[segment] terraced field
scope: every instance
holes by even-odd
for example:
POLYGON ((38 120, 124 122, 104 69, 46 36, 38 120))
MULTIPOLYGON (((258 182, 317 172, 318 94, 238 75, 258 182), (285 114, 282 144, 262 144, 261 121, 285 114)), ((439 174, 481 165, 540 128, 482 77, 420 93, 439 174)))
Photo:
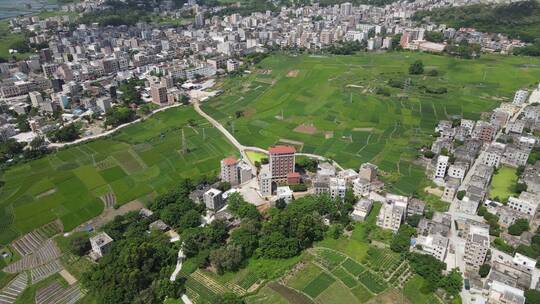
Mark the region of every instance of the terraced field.
POLYGON ((391 288, 401 289, 402 286, 393 283, 407 281, 411 274, 407 263, 397 258, 395 254, 384 249, 373 252, 363 261, 356 261, 342 253, 329 248, 317 247, 310 250, 311 259, 306 259, 299 269, 293 270, 293 274, 282 279, 287 287, 307 297, 315 303, 364 303, 391 288), (375 269, 379 266, 388 264, 390 259, 398 264, 390 275, 375 269), (366 262, 376 257, 381 260, 380 264, 366 262))
POLYGON ((168 110, 155 115, 145 121, 126 128, 109 138, 97 140, 61 150, 44 158, 15 166, 4 172, 0 178, 6 183, 0 190, 0 244, 5 245, 19 236, 58 219, 66 232, 100 214, 105 206, 118 205, 150 194, 163 192, 169 189, 182 177, 196 178, 201 175, 218 173, 220 159, 237 152, 222 136, 191 108, 182 107, 168 110), (183 127, 189 151, 186 155, 181 153, 181 131, 183 127), (188 120, 194 125, 188 127, 188 120))
POLYGON ((299 142, 294 145, 303 152, 323 155, 334 159, 344 166, 355 168, 365 161, 375 162, 386 173, 386 179, 396 192, 410 193, 418 189, 424 179, 424 170, 413 163, 419 147, 430 142, 434 126, 438 120, 458 115, 473 119, 479 118, 481 112, 492 109, 503 100, 509 100, 517 89, 530 85, 536 85, 540 76, 540 59, 484 55, 478 60, 466 60, 418 53, 392 52, 390 53, 323 57, 274 55, 262 61, 249 75, 225 80, 221 87, 223 94, 208 101, 203 107, 205 111, 231 129, 234 122, 234 134, 242 144, 264 148, 277 143, 287 141, 299 142), (420 58, 424 63, 426 71, 437 69, 438 76, 407 75, 408 65, 420 58), (431 94, 427 88, 444 88, 449 92, 444 94, 431 94), (237 118, 236 111, 240 111, 244 114, 237 118), (395 87, 390 85, 390 80, 394 81, 395 87))

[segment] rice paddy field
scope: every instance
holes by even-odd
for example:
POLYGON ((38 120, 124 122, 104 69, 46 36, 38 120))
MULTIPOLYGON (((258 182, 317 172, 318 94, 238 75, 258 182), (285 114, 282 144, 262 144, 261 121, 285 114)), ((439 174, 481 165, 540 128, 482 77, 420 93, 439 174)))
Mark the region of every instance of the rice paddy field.
POLYGON ((236 155, 236 151, 217 130, 213 128, 191 108, 182 107, 167 110, 159 113, 146 120, 123 129, 111 137, 97 140, 64 149, 37 160, 9 168, 0 178, 6 183, 0 190, 0 244, 7 244, 18 236, 37 228, 56 219, 62 222, 64 231, 68 231, 101 213, 105 205, 116 206, 144 197, 169 190, 182 178, 194 178, 207 174, 217 174, 220 160, 227 155, 236 155), (181 129, 185 133, 187 153, 183 153, 181 142, 181 129), (195 122, 188 127, 189 119, 195 122))
POLYGON ((279 143, 293 144, 301 152, 323 155, 334 159, 346 167, 356 168, 363 162, 374 162, 385 174, 385 179, 395 192, 406 194, 418 190, 425 176, 424 169, 413 163, 419 147, 430 144, 434 126, 439 120, 458 115, 471 119, 479 119, 482 111, 487 111, 512 98, 515 91, 520 88, 537 84, 540 74, 540 60, 526 57, 509 57, 486 55, 477 60, 466 60, 442 56, 407 52, 375 53, 347 56, 271 55, 241 77, 227 78, 221 84, 222 95, 209 100, 203 107, 205 111, 228 127, 242 144, 264 148, 279 143), (423 60, 426 75, 408 75, 408 66, 417 59, 423 60), (447 93, 437 94, 427 92, 446 87, 447 93), (426 72, 437 69, 438 75, 429 77, 426 72), (236 111, 242 111, 243 115, 237 118, 236 111))

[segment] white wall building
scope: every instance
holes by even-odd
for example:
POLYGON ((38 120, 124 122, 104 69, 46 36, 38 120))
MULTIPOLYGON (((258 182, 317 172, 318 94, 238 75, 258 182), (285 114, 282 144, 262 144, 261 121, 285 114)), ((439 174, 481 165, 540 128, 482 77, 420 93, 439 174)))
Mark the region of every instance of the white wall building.
POLYGON ((434 174, 434 178, 436 179, 441 178, 441 179, 445 177, 447 166, 448 168, 449 157, 444 155, 439 155, 437 159, 437 161, 434 174))
POLYGON ((342 178, 331 177, 329 183, 329 189, 330 197, 333 199, 338 199, 338 198, 343 200, 345 196, 346 190, 346 180, 342 178))
POLYGON ((519 105, 524 103, 527 102, 528 92, 527 90, 523 90, 521 89, 516 91, 513 101, 513 103, 519 105))
POLYGON ((289 186, 279 186, 281 187, 277 187, 276 192, 277 199, 282 199, 287 203, 291 202, 293 199, 293 192, 290 188, 289 186))

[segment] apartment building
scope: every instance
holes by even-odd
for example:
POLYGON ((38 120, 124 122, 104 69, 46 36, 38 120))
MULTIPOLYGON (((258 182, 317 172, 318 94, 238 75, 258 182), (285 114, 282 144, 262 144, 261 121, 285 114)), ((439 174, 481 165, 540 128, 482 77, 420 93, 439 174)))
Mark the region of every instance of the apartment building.
POLYGON ((439 155, 437 159, 437 163, 436 163, 434 175, 434 179, 438 179, 438 178, 442 179, 445 177, 447 168, 448 168, 449 158, 448 156, 443 155, 439 155))
POLYGON ((268 149, 269 155, 269 163, 270 173, 272 178, 274 182, 281 183, 287 183, 287 175, 292 172, 295 172, 295 148, 290 146, 276 146, 268 149))
POLYGON ((208 209, 214 210, 216 211, 220 209, 224 206, 224 201, 222 197, 222 193, 221 191, 217 189, 212 188, 208 190, 208 191, 204 193, 203 198, 205 205, 208 209))
POLYGON ((233 157, 228 157, 220 161, 221 168, 220 173, 220 179, 223 181, 230 183, 231 187, 239 184, 238 165, 238 163, 239 163, 237 159, 233 157))
POLYGON ((332 177, 329 181, 329 193, 331 198, 334 199, 339 199, 343 200, 345 196, 346 190, 346 180, 342 178, 332 177))
POLYGON ((385 202, 383 202, 381 209, 377 218, 376 225, 384 229, 389 229, 397 232, 401 224, 404 219, 407 209, 408 198, 396 195, 388 194, 385 202))
POLYGON ((421 251, 432 256, 441 261, 444 261, 446 257, 449 242, 448 238, 440 235, 434 234, 430 234, 426 236, 420 235, 416 240, 416 245, 420 245, 421 249, 418 249, 421 251))
POLYGON ((464 260, 467 265, 473 268, 479 268, 484 262, 490 246, 489 231, 488 227, 472 225, 471 223, 469 230, 466 241, 465 248, 465 253, 464 260))

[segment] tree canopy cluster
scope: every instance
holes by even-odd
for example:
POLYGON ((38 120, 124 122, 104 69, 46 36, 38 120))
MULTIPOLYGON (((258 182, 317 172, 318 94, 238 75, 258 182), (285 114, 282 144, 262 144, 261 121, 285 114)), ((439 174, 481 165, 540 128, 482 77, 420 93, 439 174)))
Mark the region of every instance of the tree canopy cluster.
POLYGON ((152 211, 160 217, 164 222, 172 227, 180 233, 189 228, 193 228, 199 226, 201 223, 201 216, 205 209, 205 205, 194 203, 189 197, 190 192, 196 188, 191 181, 186 179, 187 180, 182 180, 176 188, 164 194, 157 197, 149 206, 152 211))
POLYGON ((421 20, 428 16, 432 22, 445 24, 450 27, 456 28, 467 27, 473 27, 480 31, 494 33, 502 33, 506 34, 511 38, 517 38, 527 42, 532 42, 540 36, 540 4, 536 1, 530 0, 498 5, 479 4, 455 7, 439 8, 428 11, 421 11, 416 13, 413 19, 421 20))
POLYGON ((103 230, 109 234, 114 240, 108 253, 103 256, 90 270, 84 273, 82 281, 85 287, 96 298, 98 303, 162 303, 166 297, 178 298, 184 290, 183 284, 184 280, 180 278, 174 282, 169 281, 169 277, 176 262, 177 251, 164 234, 156 232, 146 233, 147 229, 152 219, 141 218, 136 211, 122 216, 118 216, 111 222, 104 226, 103 230))
POLYGON ((80 127, 76 124, 70 124, 68 125, 60 128, 56 130, 54 130, 48 133, 47 136, 52 142, 69 142, 79 138, 80 136, 80 127))
POLYGON ((434 292, 438 288, 442 288, 449 294, 456 297, 462 289, 463 281, 462 275, 457 268, 452 270, 446 276, 442 273, 446 268, 446 264, 442 262, 430 255, 415 253, 408 253, 407 257, 414 271, 425 279, 427 284, 426 287, 430 292, 434 292))
POLYGON ((130 122, 136 119, 136 114, 133 110, 128 107, 124 106, 117 106, 111 108, 106 112, 105 117, 105 125, 108 126, 116 127, 123 124, 130 122))
POLYGON ((326 196, 307 196, 287 204, 279 204, 278 208, 271 208, 264 218, 259 212, 255 206, 245 201, 239 193, 233 193, 228 198, 228 209, 235 218, 241 220, 240 226, 231 230, 225 222, 215 221, 210 225, 202 227, 187 228, 181 235, 184 253, 200 267, 210 264, 219 274, 228 271, 235 271, 242 267, 250 257, 275 258, 288 258, 296 255, 316 241, 322 240, 326 229, 323 221, 324 217, 335 223, 340 223, 342 232, 344 225, 348 224, 350 220, 348 214, 352 207, 351 201, 354 201, 354 196, 347 199, 343 202, 339 200, 333 200, 326 196))

